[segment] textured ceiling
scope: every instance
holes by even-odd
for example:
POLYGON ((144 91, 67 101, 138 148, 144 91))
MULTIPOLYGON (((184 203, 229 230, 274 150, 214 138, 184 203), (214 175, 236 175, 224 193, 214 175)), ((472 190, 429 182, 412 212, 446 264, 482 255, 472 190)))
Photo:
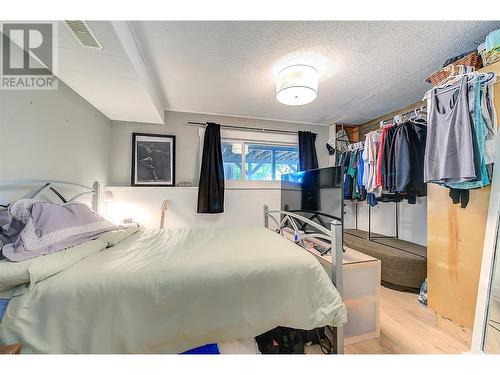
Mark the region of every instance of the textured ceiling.
POLYGON ((218 22, 184 21, 135 21, 130 24, 153 78, 166 101, 165 108, 182 111, 225 114, 322 124, 336 122, 359 124, 410 104, 420 99, 429 87, 424 78, 439 67, 448 58, 473 49, 483 42, 487 33, 500 27, 500 22, 358 22, 351 21, 311 22, 250 22, 238 21, 218 22), (275 99, 275 69, 290 63, 308 63, 320 70, 319 98, 306 106, 292 107, 281 104, 275 99))

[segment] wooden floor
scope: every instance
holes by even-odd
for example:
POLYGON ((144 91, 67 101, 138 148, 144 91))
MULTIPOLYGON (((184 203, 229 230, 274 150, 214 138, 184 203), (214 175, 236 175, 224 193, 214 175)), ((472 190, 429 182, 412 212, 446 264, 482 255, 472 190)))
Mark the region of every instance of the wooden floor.
MULTIPOLYGON (((435 315, 432 310, 420 304, 417 299, 417 295, 395 291, 381 287, 381 334, 379 338, 349 345, 345 347, 345 354, 459 354, 470 350, 469 345, 463 340, 437 328, 435 315)), ((311 346, 306 349, 306 354, 317 354, 321 353, 319 346, 311 346)))

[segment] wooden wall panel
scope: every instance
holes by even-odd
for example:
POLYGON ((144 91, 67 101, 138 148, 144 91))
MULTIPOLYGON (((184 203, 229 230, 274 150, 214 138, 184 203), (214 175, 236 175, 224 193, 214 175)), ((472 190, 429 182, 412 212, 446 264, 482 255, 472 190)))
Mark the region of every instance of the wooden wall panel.
POLYGON ((428 184, 428 297, 429 307, 445 318, 449 319, 462 326, 472 328, 476 301, 488 207, 490 187, 470 191, 470 201, 466 209, 462 209, 459 204, 454 205, 448 195, 449 189, 433 184, 428 184))

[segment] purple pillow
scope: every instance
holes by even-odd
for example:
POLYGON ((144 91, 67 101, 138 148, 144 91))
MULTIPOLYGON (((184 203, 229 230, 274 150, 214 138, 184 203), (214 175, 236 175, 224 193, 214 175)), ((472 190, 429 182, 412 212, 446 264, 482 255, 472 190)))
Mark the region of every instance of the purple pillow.
POLYGON ((4 245, 2 251, 4 256, 12 261, 21 261, 62 250, 96 238, 103 233, 116 229, 117 227, 89 209, 86 205, 79 203, 69 203, 61 205, 47 202, 32 202, 29 204, 14 206, 10 211, 15 218, 25 225, 14 242, 4 245))
POLYGON ((23 199, 12 203, 7 209, 0 209, 0 240, 5 244, 7 244, 15 242, 20 233, 24 229, 25 223, 23 222, 11 212, 13 207, 19 211, 28 209, 35 201, 28 199, 23 199))

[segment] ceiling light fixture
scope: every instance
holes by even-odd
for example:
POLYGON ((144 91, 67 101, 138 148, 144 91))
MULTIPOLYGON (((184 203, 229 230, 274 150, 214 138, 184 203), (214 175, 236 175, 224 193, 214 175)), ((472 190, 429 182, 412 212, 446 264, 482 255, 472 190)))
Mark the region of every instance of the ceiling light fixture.
POLYGON ((299 64, 286 67, 278 73, 276 96, 278 101, 286 105, 302 105, 307 104, 315 100, 318 94, 318 89, 319 73, 315 68, 309 65, 299 64))

